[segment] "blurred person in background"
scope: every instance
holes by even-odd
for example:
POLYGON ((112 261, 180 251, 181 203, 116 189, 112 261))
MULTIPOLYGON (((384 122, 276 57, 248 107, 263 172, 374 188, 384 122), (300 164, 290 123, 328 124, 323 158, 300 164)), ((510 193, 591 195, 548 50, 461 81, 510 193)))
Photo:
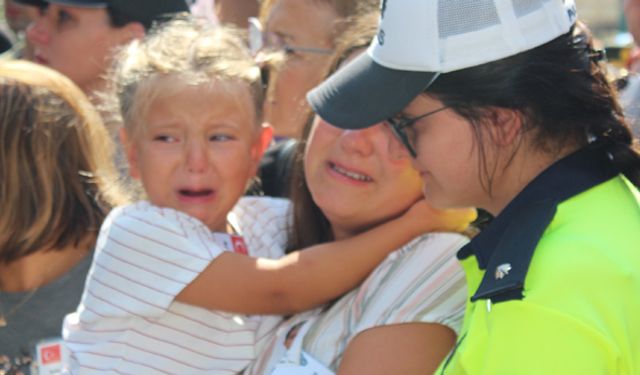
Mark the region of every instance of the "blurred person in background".
MULTIPOLYGON (((629 75, 626 79, 625 85, 620 94, 620 100, 629 123, 636 138, 640 137, 640 79, 638 75, 640 69, 637 57, 635 57, 629 67, 629 75)), ((624 14, 629 31, 632 36, 637 49, 640 42, 640 0, 624 0, 624 14)))
POLYGON ((143 37, 145 33, 153 24, 168 19, 173 14, 190 11, 187 4, 184 0, 47 0, 48 5, 43 15, 27 30, 27 38, 34 47, 34 61, 52 68, 67 76, 94 100, 91 94, 104 88, 106 72, 110 65, 114 50, 135 39, 143 37))
POLYGON ((196 16, 205 18, 216 24, 218 23, 225 24, 232 24, 245 30, 248 26, 248 21, 249 17, 255 17, 258 13, 260 5, 259 0, 196 0, 191 7, 191 12, 196 16))
POLYGON ((46 6, 45 0, 4 0, 4 12, 7 23, 13 34, 13 44, 10 49, 5 51, 0 57, 0 59, 14 59, 12 58, 32 59, 32 55, 33 50, 30 44, 26 42, 25 33, 31 23, 36 21, 46 6))
POLYGON ((38 8, 46 5, 43 0, 4 0, 4 13, 8 25, 14 33, 24 32, 33 20, 35 20, 39 13, 38 8))
POLYGON ((4 53, 12 48, 15 41, 14 40, 12 33, 8 30, 6 28, 4 24, 0 24, 0 53, 4 53))
POLYGON ((261 58, 260 53, 271 52, 279 52, 283 54, 284 60, 276 66, 267 65, 269 78, 267 100, 265 104, 266 121, 274 127, 276 137, 285 138, 299 138, 303 127, 311 113, 305 98, 306 93, 324 78, 331 63, 335 39, 341 34, 348 19, 362 11, 376 9, 378 2, 373 0, 362 1, 344 0, 265 0, 261 6, 259 23, 253 20, 251 32, 257 36, 249 40, 253 42, 252 49, 258 53, 257 59, 261 58))
POLYGON ((101 224, 112 206, 126 202, 116 182, 116 174, 111 161, 112 151, 105 127, 85 95, 67 78, 48 68, 24 61, 0 62, 0 182, 0 306, 0 373, 29 373, 29 368, 37 362, 43 367, 42 357, 32 357, 38 348, 58 355, 58 361, 49 362, 48 370, 52 371, 60 364, 60 339, 63 317, 76 309, 91 262, 94 244, 101 224))

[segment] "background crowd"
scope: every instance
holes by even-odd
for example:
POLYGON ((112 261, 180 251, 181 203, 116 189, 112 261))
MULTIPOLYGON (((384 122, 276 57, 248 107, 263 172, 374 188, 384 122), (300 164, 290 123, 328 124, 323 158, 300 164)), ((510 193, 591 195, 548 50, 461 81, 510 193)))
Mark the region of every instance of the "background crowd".
MULTIPOLYGON (((429 47, 397 41, 418 39, 424 20, 396 0, 4 0, 5 25, 0 33, 0 374, 87 373, 339 374, 506 373, 640 373, 640 305, 640 277, 632 269, 640 264, 640 213, 638 137, 640 133, 640 80, 632 44, 608 63, 600 41, 575 16, 571 0, 554 7, 541 0, 515 11, 514 24, 546 6, 547 27, 526 29, 537 38, 515 38, 504 53, 496 45, 484 59, 447 62, 473 47, 456 42, 436 69, 425 55, 404 52, 429 47), (568 264, 577 264, 571 276, 580 287, 557 290, 568 264), (595 266, 608 282, 591 284, 595 266), (607 287, 616 301, 602 302, 607 287), (562 92, 561 105, 546 99, 562 92), (586 221, 596 209, 606 214, 586 221), (612 216, 624 222, 613 229, 612 216)), ((461 21, 464 7, 446 6, 437 27, 449 37, 477 37, 481 33, 461 21)), ((640 1, 625 0, 620 4, 630 36, 640 42, 640 1)), ((474 7, 466 18, 483 23, 492 17, 474 7)), ((416 7, 436 2, 415 0, 416 7)))

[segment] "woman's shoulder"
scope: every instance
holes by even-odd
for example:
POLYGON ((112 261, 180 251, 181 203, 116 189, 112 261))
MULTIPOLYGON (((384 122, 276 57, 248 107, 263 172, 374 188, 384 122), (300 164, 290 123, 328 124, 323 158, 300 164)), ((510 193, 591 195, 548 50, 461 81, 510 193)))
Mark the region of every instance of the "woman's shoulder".
POLYGON ((451 233, 430 233, 415 239, 393 254, 377 268, 361 287, 361 291, 370 304, 369 308, 363 310, 363 319, 381 319, 373 306, 378 305, 379 311, 385 311, 386 322, 434 321, 439 322, 453 318, 457 321, 467 293, 464 273, 456 257, 457 251, 469 241, 462 235, 451 233))
POLYGON ((407 323, 436 323, 445 325, 458 332, 461 326, 467 293, 464 274, 455 256, 458 249, 468 242, 467 238, 459 234, 447 233, 432 233, 418 237, 387 257, 369 276, 359 287, 339 299, 329 308, 321 313, 309 334, 309 350, 315 355, 329 363, 340 355, 335 349, 354 338, 363 331, 378 327, 407 323))
MULTIPOLYGON (((421 288, 434 278, 438 278, 446 274, 446 279, 463 279, 463 272, 457 261, 456 254, 459 249, 469 242, 468 238, 462 235, 454 233, 429 233, 416 238, 392 254, 372 273, 367 281, 388 284, 413 282, 420 280, 418 288, 421 288)), ((374 293, 381 285, 372 288, 374 293)))
POLYGON ((458 250, 469 242, 469 238, 459 233, 441 232, 436 232, 434 233, 428 233, 416 238, 404 246, 397 252, 398 256, 406 254, 410 252, 427 253, 440 256, 441 255, 454 257, 458 250))

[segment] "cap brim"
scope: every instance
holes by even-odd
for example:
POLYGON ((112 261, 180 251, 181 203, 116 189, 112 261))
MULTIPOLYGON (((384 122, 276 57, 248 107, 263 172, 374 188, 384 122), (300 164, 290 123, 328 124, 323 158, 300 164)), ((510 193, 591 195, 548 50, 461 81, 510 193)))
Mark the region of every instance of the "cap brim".
MULTIPOLYGON (((70 6, 74 7, 91 8, 106 8, 108 4, 103 0, 46 0, 47 3, 51 3, 70 6)), ((136 0, 131 0, 134 1, 136 0)))
POLYGON ((333 75, 317 87, 308 93, 307 98, 311 106, 317 114, 332 125, 346 129, 360 129, 368 127, 394 116, 408 105, 415 97, 426 89, 438 73, 398 70, 387 68, 375 62, 368 53, 363 53, 333 75))
POLYGON ((46 1, 42 0, 13 0, 17 3, 23 5, 40 7, 44 7, 47 6, 48 3, 46 1))

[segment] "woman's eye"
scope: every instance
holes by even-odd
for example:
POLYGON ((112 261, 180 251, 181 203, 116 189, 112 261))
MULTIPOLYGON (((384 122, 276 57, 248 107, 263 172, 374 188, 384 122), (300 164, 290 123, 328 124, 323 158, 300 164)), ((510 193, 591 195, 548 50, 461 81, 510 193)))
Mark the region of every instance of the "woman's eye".
POLYGON ((57 24, 58 26, 62 26, 66 24, 72 20, 72 16, 67 12, 64 10, 59 10, 57 16, 57 24))
POLYGON ((283 48, 283 50, 286 56, 290 58, 293 57, 300 57, 301 55, 298 50, 294 47, 288 45, 284 45, 283 48))

